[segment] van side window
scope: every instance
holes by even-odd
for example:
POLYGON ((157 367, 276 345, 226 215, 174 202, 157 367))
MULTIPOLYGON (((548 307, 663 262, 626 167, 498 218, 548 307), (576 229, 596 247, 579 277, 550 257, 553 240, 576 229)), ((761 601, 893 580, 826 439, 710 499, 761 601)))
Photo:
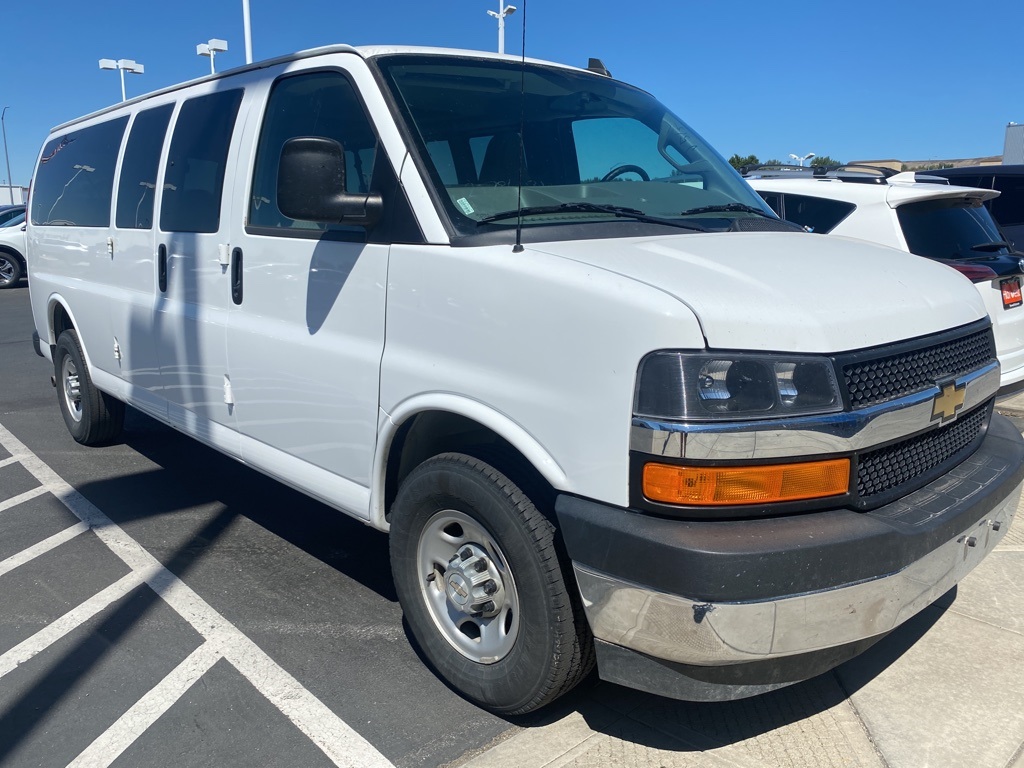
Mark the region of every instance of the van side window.
POLYGON ((219 231, 222 190, 228 151, 233 128, 243 93, 241 89, 219 92, 187 100, 183 103, 173 131, 163 186, 160 220, 160 227, 162 231, 210 233, 219 231))
POLYGON ((114 173, 117 157, 129 117, 125 116, 82 129, 70 132, 47 143, 40 159, 31 197, 31 221, 35 225, 94 227, 109 227, 114 173))
POLYGON ((163 146, 167 128, 174 104, 167 104, 140 113, 136 116, 130 132, 122 164, 118 188, 115 222, 118 228, 131 229, 150 229, 153 225, 153 214, 159 158, 163 146))
MULTIPOLYGON (((377 138, 353 87, 344 75, 337 72, 317 72, 287 77, 277 81, 270 95, 257 149, 247 225, 260 228, 323 229, 320 225, 292 220, 280 212, 277 203, 278 166, 283 145, 288 139, 305 136, 326 137, 340 142, 344 148, 346 161, 346 191, 353 193, 369 193, 377 149, 377 138)), ((365 237, 365 228, 331 227, 331 229, 352 230, 365 237)))

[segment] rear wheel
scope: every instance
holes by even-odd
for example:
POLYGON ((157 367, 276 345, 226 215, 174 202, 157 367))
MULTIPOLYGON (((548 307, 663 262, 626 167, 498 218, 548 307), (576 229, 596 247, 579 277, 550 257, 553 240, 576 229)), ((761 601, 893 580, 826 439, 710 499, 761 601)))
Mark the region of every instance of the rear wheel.
POLYGON ((74 440, 85 445, 98 445, 108 442, 120 434, 123 424, 125 407, 122 402, 96 388, 90 377, 76 332, 72 330, 66 330, 60 334, 55 348, 54 362, 59 405, 66 425, 74 440))
POLYGON ((518 714, 538 709, 574 687, 593 665, 592 641, 570 577, 567 582, 552 523, 512 481, 486 462, 461 454, 449 453, 432 458, 415 469, 402 484, 393 507, 391 522, 391 559, 397 590, 410 630, 435 670, 461 693, 484 707, 503 714, 518 714))
POLYGON ((0 289, 9 288, 13 287, 18 284, 23 274, 23 270, 20 260, 15 256, 6 252, 0 252, 0 289))

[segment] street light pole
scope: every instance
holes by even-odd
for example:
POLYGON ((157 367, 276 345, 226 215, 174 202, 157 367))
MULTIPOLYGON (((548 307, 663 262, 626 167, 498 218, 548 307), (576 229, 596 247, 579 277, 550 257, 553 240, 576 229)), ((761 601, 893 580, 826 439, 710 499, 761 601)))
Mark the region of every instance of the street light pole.
POLYGON ((243 0, 243 18, 246 58, 246 63, 250 64, 253 62, 250 11, 249 0, 243 0))
POLYGON ((789 157, 794 160, 797 161, 800 167, 804 167, 804 161, 809 160, 817 156, 813 152, 803 156, 799 156, 791 153, 789 157))
POLYGON ((111 60, 113 59, 99 59, 99 68, 106 70, 119 70, 121 83, 122 101, 126 101, 126 95, 124 75, 126 71, 132 74, 144 74, 144 65, 138 63, 133 60, 127 59, 111 60))
POLYGON ((5 125, 4 119, 6 111, 10 106, 5 106, 0 114, 0 130, 2 130, 5 157, 7 172, 8 189, 10 198, 10 203, 14 205, 13 188, 13 183, 11 175, 8 152, 5 125))
POLYGON ((504 0, 499 0, 499 8, 498 12, 488 10, 487 13, 498 20, 498 53, 502 55, 505 51, 504 41, 505 17, 512 14, 517 10, 516 6, 510 5, 504 5, 504 0))
POLYGON ((196 51, 197 55, 210 57, 211 74, 215 74, 215 54, 219 52, 225 52, 229 49, 226 41, 221 39, 211 39, 206 43, 196 45, 196 51))

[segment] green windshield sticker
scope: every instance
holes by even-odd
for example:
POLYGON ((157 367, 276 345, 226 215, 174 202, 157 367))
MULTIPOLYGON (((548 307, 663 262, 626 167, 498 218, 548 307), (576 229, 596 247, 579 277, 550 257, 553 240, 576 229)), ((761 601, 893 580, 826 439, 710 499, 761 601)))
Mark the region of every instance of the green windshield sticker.
POLYGON ((467 199, 463 197, 456 200, 456 203, 465 215, 470 215, 474 213, 474 209, 467 199))

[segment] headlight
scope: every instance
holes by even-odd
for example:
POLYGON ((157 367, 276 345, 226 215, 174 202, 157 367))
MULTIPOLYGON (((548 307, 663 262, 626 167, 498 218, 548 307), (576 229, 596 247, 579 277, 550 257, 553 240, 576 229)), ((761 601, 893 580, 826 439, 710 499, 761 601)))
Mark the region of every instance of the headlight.
POLYGON ((775 418, 804 414, 838 412, 843 407, 833 366, 829 359, 818 357, 761 355, 740 353, 713 354, 709 353, 657 352, 647 356, 640 364, 634 408, 635 416, 676 420, 775 418))

